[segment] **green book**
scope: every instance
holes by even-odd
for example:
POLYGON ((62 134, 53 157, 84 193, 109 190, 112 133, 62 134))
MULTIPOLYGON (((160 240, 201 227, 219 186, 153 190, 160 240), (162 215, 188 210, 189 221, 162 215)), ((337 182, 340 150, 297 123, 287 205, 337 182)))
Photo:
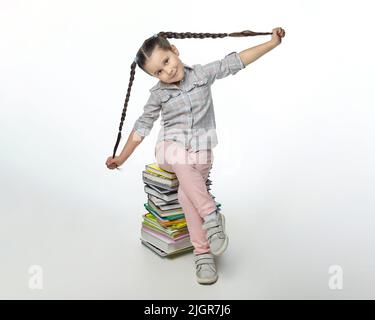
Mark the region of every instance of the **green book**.
POLYGON ((159 215, 148 203, 144 203, 144 206, 149 212, 163 220, 175 220, 184 218, 185 216, 184 214, 172 215, 168 216, 164 216, 164 217, 159 215))

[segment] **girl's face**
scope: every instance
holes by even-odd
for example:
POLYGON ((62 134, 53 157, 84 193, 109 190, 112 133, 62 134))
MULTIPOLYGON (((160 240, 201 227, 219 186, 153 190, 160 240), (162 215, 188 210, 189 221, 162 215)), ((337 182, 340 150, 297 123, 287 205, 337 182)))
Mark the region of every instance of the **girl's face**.
POLYGON ((173 51, 165 51, 156 46, 152 54, 146 62, 144 67, 147 72, 154 77, 165 83, 174 83, 178 82, 184 78, 184 66, 179 57, 179 53, 177 49, 174 45, 171 45, 173 51))

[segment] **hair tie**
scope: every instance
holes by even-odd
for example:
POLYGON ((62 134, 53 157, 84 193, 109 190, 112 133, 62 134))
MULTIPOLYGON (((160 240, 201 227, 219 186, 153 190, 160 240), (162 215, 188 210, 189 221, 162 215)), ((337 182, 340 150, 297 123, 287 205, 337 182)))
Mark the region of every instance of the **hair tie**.
POLYGON ((158 36, 159 35, 155 34, 154 33, 153 38, 157 38, 158 36))
POLYGON ((135 56, 134 61, 136 64, 137 62, 137 56, 135 56))

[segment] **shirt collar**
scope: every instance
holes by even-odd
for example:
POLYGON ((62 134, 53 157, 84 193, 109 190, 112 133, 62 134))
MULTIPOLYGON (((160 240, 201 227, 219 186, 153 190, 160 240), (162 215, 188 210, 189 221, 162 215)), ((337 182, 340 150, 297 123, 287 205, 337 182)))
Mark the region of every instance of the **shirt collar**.
MULTIPOLYGON (((174 87, 174 85, 172 84, 165 83, 159 80, 158 83, 151 88, 150 91, 157 89, 161 89, 174 87)), ((185 73, 187 68, 188 70, 193 70, 193 67, 184 63, 183 63, 185 71, 185 73)), ((186 73, 185 75, 184 77, 186 77, 186 73)))

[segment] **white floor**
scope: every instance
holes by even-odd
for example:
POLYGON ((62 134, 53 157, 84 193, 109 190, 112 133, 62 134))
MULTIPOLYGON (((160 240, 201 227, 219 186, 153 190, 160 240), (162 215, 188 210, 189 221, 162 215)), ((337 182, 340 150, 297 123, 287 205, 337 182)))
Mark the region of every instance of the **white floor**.
MULTIPOLYGON (((23 184, 15 183, 11 172, 4 175, 4 198, 1 205, 0 298, 7 299, 288 299, 292 298, 307 299, 375 298, 374 256, 373 252, 374 234, 369 211, 354 212, 344 197, 334 197, 334 192, 306 187, 293 188, 291 183, 282 189, 276 180, 265 182, 269 189, 249 183, 249 187, 237 199, 233 196, 234 188, 229 190, 220 178, 213 174, 213 179, 216 183, 213 192, 222 204, 222 211, 226 216, 230 244, 226 253, 217 259, 219 279, 215 285, 203 286, 196 283, 195 278, 192 252, 173 259, 162 259, 142 245, 139 240, 141 217, 145 197, 140 180, 134 186, 124 186, 123 191, 109 191, 108 185, 90 186, 77 178, 75 182, 87 186, 82 192, 62 190, 57 184, 45 184, 41 181, 29 180, 25 172, 23 184), (343 271, 343 289, 334 291, 328 287, 331 275, 328 268, 333 265, 339 265, 343 271), (42 267, 42 289, 29 289, 30 278, 35 280, 36 272, 28 269, 34 265, 42 267)), ((126 173, 116 178, 123 185, 126 173)), ((241 179, 234 174, 233 179, 241 179)))
MULTIPOLYGON (((0 96, 0 298, 10 299, 343 299, 375 298, 375 201, 374 60, 375 48, 369 31, 373 29, 373 1, 362 1, 360 7, 349 1, 283 1, 267 2, 231 1, 231 5, 238 9, 235 15, 228 15, 227 6, 215 6, 215 19, 207 20, 206 10, 197 10, 194 28, 200 32, 233 32, 248 29, 263 32, 279 26, 287 30, 282 45, 234 76, 216 81, 212 88, 219 144, 215 150, 213 173, 213 193, 222 206, 230 239, 228 250, 218 261, 219 281, 211 286, 202 286, 196 283, 192 253, 172 260, 160 258, 140 244, 139 236, 145 198, 141 176, 145 164, 154 161, 154 149, 161 122, 155 122, 153 131, 137 149, 119 172, 110 172, 104 162, 112 153, 129 78, 131 60, 145 38, 165 29, 164 15, 166 6, 156 6, 151 16, 144 11, 144 2, 138 1, 70 1, 35 1, 1 1, 0 19, 1 23, 0 96), (43 289, 30 289, 29 284, 41 285, 43 289)), ((171 41, 181 52, 181 59, 188 64, 206 63, 270 40, 269 36, 238 39, 171 41)), ((146 101, 148 91, 156 82, 137 67, 118 155, 146 101)), ((190 19, 181 19, 180 7, 168 6, 168 23, 172 31, 193 29, 190 19)), ((207 10, 217 3, 212 1, 207 10)))

